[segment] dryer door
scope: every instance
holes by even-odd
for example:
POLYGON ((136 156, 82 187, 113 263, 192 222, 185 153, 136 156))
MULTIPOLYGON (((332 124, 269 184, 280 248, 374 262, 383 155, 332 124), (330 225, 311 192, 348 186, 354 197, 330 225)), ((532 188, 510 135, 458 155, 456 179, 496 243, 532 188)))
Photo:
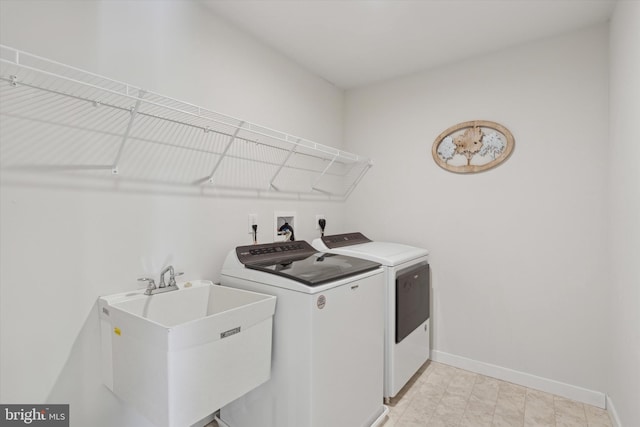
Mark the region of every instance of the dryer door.
POLYGON ((398 272, 396 276, 396 333, 395 342, 399 343, 419 326, 429 318, 429 286, 430 282, 429 265, 427 262, 423 262, 398 272))

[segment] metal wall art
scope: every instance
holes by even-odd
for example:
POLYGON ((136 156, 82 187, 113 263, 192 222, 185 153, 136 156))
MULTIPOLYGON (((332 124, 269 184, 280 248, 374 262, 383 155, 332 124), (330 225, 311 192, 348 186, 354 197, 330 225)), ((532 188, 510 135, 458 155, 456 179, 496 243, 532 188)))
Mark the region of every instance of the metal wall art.
POLYGON ((478 120, 460 123, 447 129, 438 136, 432 145, 432 154, 435 161, 442 168, 452 172, 463 173, 472 173, 484 171, 496 166, 508 158, 514 147, 514 137, 508 129, 497 123, 489 121, 478 120))

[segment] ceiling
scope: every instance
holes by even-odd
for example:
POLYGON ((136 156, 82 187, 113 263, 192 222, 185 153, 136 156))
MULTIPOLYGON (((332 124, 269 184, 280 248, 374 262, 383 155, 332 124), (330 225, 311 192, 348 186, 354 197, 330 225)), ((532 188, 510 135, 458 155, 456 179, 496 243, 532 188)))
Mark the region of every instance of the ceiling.
POLYGON ((312 72, 341 88, 347 89, 408 74, 534 40, 568 32, 609 20, 616 0, 242 0, 203 0, 204 4, 215 13, 312 72))

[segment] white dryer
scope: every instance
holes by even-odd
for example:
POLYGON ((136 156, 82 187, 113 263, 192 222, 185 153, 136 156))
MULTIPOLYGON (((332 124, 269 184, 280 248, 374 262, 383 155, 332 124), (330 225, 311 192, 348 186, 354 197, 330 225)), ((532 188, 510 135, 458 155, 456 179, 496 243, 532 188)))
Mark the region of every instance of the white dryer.
POLYGON ((356 257, 380 263, 385 271, 385 334, 384 357, 384 399, 388 400, 396 395, 419 369, 430 358, 430 275, 427 250, 397 243, 381 242, 372 241, 359 232, 326 236, 312 242, 313 246, 320 251, 356 257))
POLYGON ((384 300, 384 273, 379 263, 343 255, 320 253, 304 241, 296 241, 238 247, 229 253, 222 268, 221 285, 257 291, 277 297, 273 325, 273 347, 271 379, 242 397, 221 408, 218 423, 223 427, 370 427, 381 425, 388 410, 380 397, 383 390, 384 300))

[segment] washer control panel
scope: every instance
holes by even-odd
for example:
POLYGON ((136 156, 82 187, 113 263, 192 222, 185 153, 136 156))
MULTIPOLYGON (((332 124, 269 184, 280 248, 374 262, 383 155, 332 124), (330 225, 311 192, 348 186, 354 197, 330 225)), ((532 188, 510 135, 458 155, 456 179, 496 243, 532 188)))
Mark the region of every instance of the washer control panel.
POLYGON ((238 259, 242 264, 255 263, 261 263, 283 259, 298 258, 306 257, 317 252, 310 244, 305 241, 296 241, 292 242, 280 242, 256 245, 242 246, 236 248, 236 252, 238 259))

